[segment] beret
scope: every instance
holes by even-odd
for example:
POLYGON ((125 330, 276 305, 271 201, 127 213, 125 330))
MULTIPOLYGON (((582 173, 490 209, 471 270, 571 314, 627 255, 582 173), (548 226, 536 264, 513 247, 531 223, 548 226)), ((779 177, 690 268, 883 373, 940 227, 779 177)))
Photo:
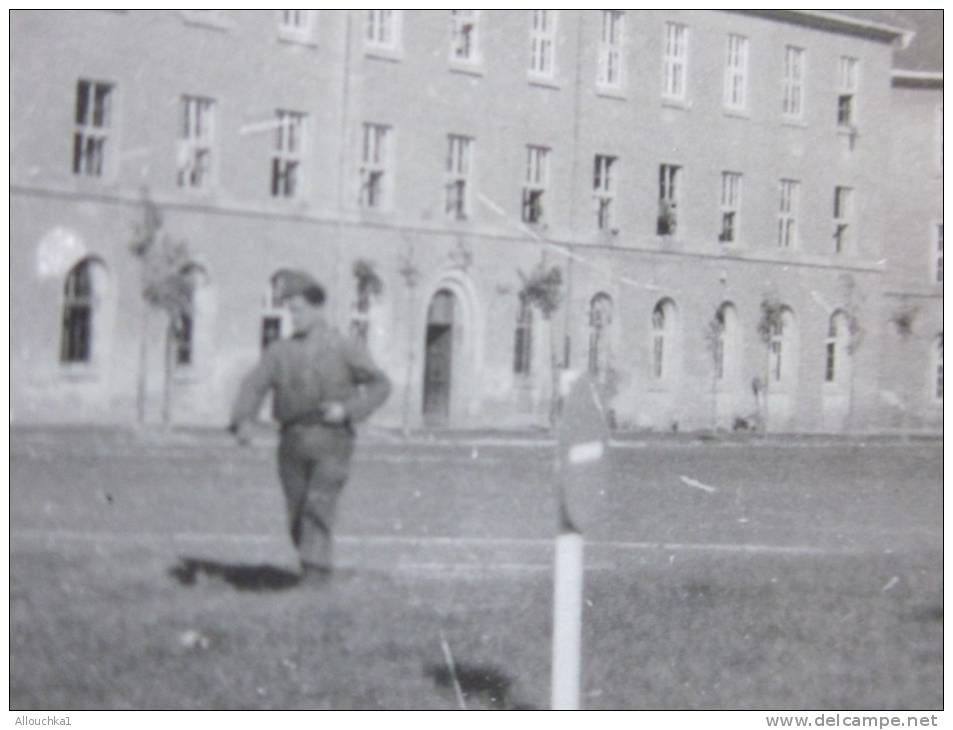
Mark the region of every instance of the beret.
POLYGON ((290 269, 281 269, 273 275, 272 280, 275 287, 275 297, 279 302, 297 295, 304 295, 311 300, 315 297, 316 291, 320 293, 319 299, 324 300, 324 289, 317 280, 305 271, 290 269))

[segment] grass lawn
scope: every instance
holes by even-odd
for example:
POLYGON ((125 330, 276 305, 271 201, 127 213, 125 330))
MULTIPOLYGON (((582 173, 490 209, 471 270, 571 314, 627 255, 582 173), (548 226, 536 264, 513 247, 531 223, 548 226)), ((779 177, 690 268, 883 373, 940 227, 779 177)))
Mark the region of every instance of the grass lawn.
MULTIPOLYGON (((547 708, 549 701, 551 606, 551 542, 555 508, 546 449, 364 443, 340 508, 337 575, 327 586, 250 589, 202 574, 186 585, 173 572, 184 556, 287 568, 293 562, 269 449, 238 451, 212 437, 172 446, 66 431, 13 433, 11 448, 11 705, 12 709, 448 709, 458 706, 441 649, 443 639, 452 651, 469 708, 547 708)), ((941 445, 777 444, 732 445, 652 443, 613 451, 606 474, 588 490, 583 695, 589 709, 784 709, 921 710, 942 708, 941 445)))

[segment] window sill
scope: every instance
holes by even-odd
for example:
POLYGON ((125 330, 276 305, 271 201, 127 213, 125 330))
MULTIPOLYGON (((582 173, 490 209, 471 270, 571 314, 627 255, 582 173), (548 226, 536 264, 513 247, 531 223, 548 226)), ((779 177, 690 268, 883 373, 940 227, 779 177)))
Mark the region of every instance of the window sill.
POLYGON ((557 90, 561 89, 561 85, 556 81, 554 77, 541 76, 533 73, 528 73, 527 80, 530 85, 557 90))
POLYGON ((663 107, 678 109, 684 111, 692 110, 693 104, 689 100, 665 96, 663 95, 661 102, 663 107))
POLYGON ((393 48, 372 46, 366 46, 364 53, 365 57, 372 59, 393 62, 401 62, 403 59, 403 53, 401 49, 397 48, 393 48))
MULTIPOLYGON (((275 197, 269 196, 265 204, 266 210, 285 214, 302 214, 307 213, 310 209, 310 202, 305 192, 292 197, 275 197)), ((196 202, 201 199, 196 197, 196 202)))
POLYGON ((532 222, 521 220, 520 225, 527 231, 538 236, 545 235, 549 232, 549 225, 546 221, 532 222))
POLYGON ((616 87, 600 85, 597 85, 595 90, 596 96, 623 101, 627 101, 627 96, 621 87, 616 87))
POLYGON ((235 21, 221 17, 211 17, 199 11, 189 10, 182 10, 180 12, 185 23, 197 27, 202 27, 223 32, 231 30, 235 27, 235 21))
POLYGON ((745 247, 740 240, 726 242, 724 241, 717 241, 718 249, 721 253, 731 255, 737 253, 745 247))
POLYGON ((481 77, 485 75, 485 69, 481 61, 468 62, 459 60, 449 60, 449 71, 453 73, 481 77))
POLYGON ((621 236, 619 228, 611 228, 609 229, 597 229, 595 235, 595 239, 597 243, 605 245, 618 245, 621 236))
POLYGON ((78 174, 72 174, 71 178, 74 191, 78 193, 91 194, 115 194, 120 192, 121 187, 119 182, 118 175, 110 173, 101 177, 78 174))
POLYGON ((359 207, 358 212, 362 220, 373 222, 380 221, 387 221, 393 219, 396 214, 396 210, 392 207, 376 207, 372 208, 366 207, 359 207))
POLYGON ((806 122, 800 119, 790 118, 782 118, 781 123, 782 126, 801 129, 807 129, 808 126, 806 122))
POLYGON ((191 385, 199 383, 201 379, 200 373, 195 365, 187 366, 176 366, 172 376, 175 383, 183 385, 191 385))
POLYGON ((184 187, 176 186, 173 193, 183 202, 191 200, 198 201, 205 203, 214 201, 219 191, 217 185, 213 184, 203 187, 184 187))
POLYGON ((302 46, 314 49, 318 46, 317 42, 309 34, 298 34, 287 31, 283 31, 279 30, 277 40, 281 43, 296 46, 302 46))
POLYGON ((750 120, 751 118, 750 112, 744 109, 737 109, 726 107, 723 110, 724 116, 744 120, 750 120))
POLYGON ((467 228, 473 224, 473 218, 471 214, 467 214, 462 217, 457 217, 448 215, 443 218, 445 225, 451 228, 458 229, 467 228))
POLYGON ((60 374, 63 379, 67 381, 76 383, 93 382, 99 380, 99 369, 97 365, 91 363, 75 364, 64 364, 60 363, 60 374))

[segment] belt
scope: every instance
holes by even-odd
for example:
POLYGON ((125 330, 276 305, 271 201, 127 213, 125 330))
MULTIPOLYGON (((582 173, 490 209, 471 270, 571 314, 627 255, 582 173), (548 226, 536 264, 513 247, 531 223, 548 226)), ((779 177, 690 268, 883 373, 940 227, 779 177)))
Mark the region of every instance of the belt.
POLYGON ((353 428, 349 419, 339 423, 329 423, 324 420, 323 414, 319 411, 308 411, 294 416, 282 422, 281 426, 282 431, 297 427, 307 427, 320 426, 330 429, 344 429, 353 434, 353 428))

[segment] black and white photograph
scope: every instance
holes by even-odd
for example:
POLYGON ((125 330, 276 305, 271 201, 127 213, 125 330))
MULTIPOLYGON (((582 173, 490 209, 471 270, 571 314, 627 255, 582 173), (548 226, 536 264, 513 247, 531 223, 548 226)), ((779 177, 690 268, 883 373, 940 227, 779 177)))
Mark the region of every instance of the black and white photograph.
POLYGON ((943 708, 943 10, 629 9, 345 9, 9 9, 9 705, 11 725, 83 725, 82 713, 110 711, 409 711, 504 710, 666 711, 634 722, 704 721, 715 710, 751 727, 937 727, 943 708))

